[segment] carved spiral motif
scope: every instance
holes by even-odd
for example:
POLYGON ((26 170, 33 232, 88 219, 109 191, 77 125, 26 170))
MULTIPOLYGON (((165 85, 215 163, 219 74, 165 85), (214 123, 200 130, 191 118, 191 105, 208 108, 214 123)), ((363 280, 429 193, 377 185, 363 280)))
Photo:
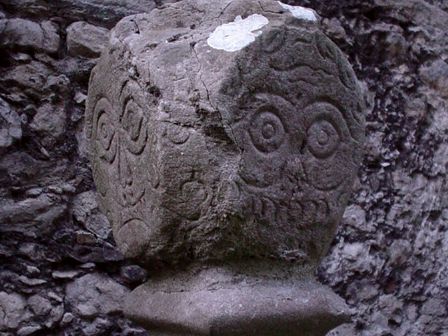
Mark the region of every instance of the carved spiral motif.
POLYGON ((137 177, 132 168, 132 163, 131 165, 129 155, 124 151, 120 152, 119 169, 119 176, 121 188, 120 193, 120 202, 124 206, 135 206, 145 193, 145 187, 139 182, 137 177))
POLYGON ((109 150, 111 146, 114 134, 114 130, 109 127, 110 125, 110 121, 108 115, 103 111, 101 111, 100 114, 98 121, 98 142, 99 142, 105 151, 109 150))
POLYGON ((127 82, 120 94, 118 108, 113 106, 106 97, 99 99, 94 108, 95 118, 94 138, 96 151, 100 160, 94 166, 96 179, 103 182, 99 184, 110 184, 110 188, 102 188, 113 190, 108 196, 116 200, 122 207, 134 206, 139 202, 145 193, 146 186, 140 180, 140 176, 144 176, 146 170, 150 171, 148 178, 154 188, 158 183, 157 174, 156 169, 145 169, 142 163, 151 154, 149 150, 146 150, 149 136, 147 121, 137 97, 134 97, 133 92, 139 92, 137 83, 127 82), (112 176, 116 177, 119 181, 110 181, 112 176))
POLYGON ((111 117, 113 109, 110 103, 106 98, 101 98, 98 102, 95 107, 95 115, 97 116, 96 123, 96 138, 97 148, 100 157, 110 163, 114 162, 116 155, 116 150, 115 143, 116 129, 112 120, 111 121, 111 117))
POLYGON ((276 113, 269 111, 262 111, 255 115, 251 123, 249 132, 252 141, 255 147, 260 151, 264 153, 269 153, 273 152, 279 148, 283 142, 285 138, 285 129, 282 121, 276 113))
POLYGON ((133 100, 129 100, 124 108, 124 113, 122 123, 124 140, 127 148, 133 154, 137 155, 141 154, 146 144, 147 136, 147 130, 140 106, 137 105, 133 100))
POLYGON ((330 121, 324 120, 316 120, 308 129, 307 135, 308 147, 311 153, 318 158, 324 159, 332 155, 336 151, 340 141, 339 135, 336 129, 330 121))
POLYGON ((120 199, 123 206, 135 206, 145 193, 145 187, 139 181, 138 173, 134 168, 140 159, 141 155, 145 148, 147 140, 147 128, 145 119, 141 107, 135 101, 133 96, 131 95, 125 97, 125 103, 122 108, 123 112, 120 125, 120 149, 118 167, 121 188, 120 199))
POLYGON ((307 129, 307 148, 311 156, 310 159, 304 160, 304 166, 308 181, 317 189, 327 191, 336 189, 343 183, 348 180, 352 170, 352 161, 349 154, 347 157, 347 148, 352 145, 350 134, 344 117, 339 108, 327 102, 322 101, 313 104, 305 108, 305 115, 309 116, 306 122, 309 126, 307 129))

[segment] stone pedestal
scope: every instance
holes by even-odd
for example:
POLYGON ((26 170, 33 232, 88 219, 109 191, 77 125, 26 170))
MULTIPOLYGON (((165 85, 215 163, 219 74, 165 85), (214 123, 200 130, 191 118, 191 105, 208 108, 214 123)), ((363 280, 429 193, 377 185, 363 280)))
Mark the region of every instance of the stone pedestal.
POLYGON ((131 293, 125 305, 127 314, 153 332, 163 335, 321 335, 348 319, 348 311, 342 299, 314 280, 315 269, 326 252, 345 208, 361 157, 364 129, 362 93, 354 74, 344 55, 319 29, 318 17, 313 11, 268 0, 187 0, 144 14, 124 18, 112 32, 108 49, 103 53, 91 76, 86 115, 86 129, 91 148, 93 172, 102 209, 113 225, 114 237, 123 254, 149 268, 151 280, 131 293))
POLYGON ((326 287, 303 275, 303 269, 295 269, 288 264, 261 263, 257 265, 246 265, 204 266, 191 267, 187 270, 164 274, 137 288, 127 299, 126 310, 131 317, 149 330, 165 335, 303 335, 309 336, 322 335, 341 323, 349 321, 347 308, 343 300, 326 287))

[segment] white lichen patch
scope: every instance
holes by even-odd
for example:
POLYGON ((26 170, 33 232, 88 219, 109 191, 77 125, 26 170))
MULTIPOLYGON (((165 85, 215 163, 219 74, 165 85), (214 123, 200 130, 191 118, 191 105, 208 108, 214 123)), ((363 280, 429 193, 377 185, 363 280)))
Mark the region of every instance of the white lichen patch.
POLYGON ((241 16, 237 16, 234 21, 217 27, 210 35, 207 41, 208 45, 214 49, 223 50, 230 52, 234 52, 242 49, 255 41, 256 37, 260 35, 263 32, 257 31, 269 23, 268 19, 262 15, 258 14, 253 14, 244 19, 241 18, 241 16))
POLYGON ((299 19, 310 21, 317 21, 317 16, 314 10, 307 8, 299 6, 293 6, 286 4, 283 3, 279 1, 278 2, 283 8, 287 10, 295 17, 299 19))

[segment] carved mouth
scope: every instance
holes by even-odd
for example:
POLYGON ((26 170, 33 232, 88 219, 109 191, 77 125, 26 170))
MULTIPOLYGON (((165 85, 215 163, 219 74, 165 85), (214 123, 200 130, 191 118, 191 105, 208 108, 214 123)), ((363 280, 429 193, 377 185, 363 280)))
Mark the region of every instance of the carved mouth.
POLYGON ((295 199, 288 201, 280 201, 273 198, 266 194, 250 194, 247 202, 250 211, 258 222, 278 227, 289 228, 293 222, 298 230, 305 230, 315 225, 325 223, 330 215, 330 208, 326 199, 295 199))
POLYGON ((249 184, 241 177, 235 184, 237 186, 238 194, 236 202, 243 205, 235 205, 235 207, 240 209, 242 217, 251 217, 257 222, 264 225, 274 226, 278 228, 283 228, 286 230, 292 226, 299 230, 306 230, 316 225, 323 225, 328 222, 331 215, 330 203, 326 197, 319 192, 307 193, 306 190, 316 190, 312 187, 301 180, 302 189, 288 181, 265 187, 260 187, 249 184))

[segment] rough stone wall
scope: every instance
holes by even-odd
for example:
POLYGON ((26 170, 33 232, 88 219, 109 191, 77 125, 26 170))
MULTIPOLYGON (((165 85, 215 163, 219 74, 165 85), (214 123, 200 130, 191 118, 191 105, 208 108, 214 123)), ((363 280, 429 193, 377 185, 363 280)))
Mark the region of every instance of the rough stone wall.
MULTIPOLYGON (((97 209, 90 168, 86 158, 83 125, 84 106, 89 73, 107 37, 108 30, 123 16, 151 9, 165 1, 35 0, 3 0, 0 4, 0 335, 147 335, 144 331, 122 317, 118 303, 128 291, 144 281, 148 275, 143 269, 124 260, 115 247, 107 220, 97 209)), ((349 56, 358 76, 370 91, 366 153, 352 200, 333 246, 319 271, 320 279, 335 289, 356 311, 353 324, 341 327, 334 335, 448 335, 448 208, 446 175, 448 166, 447 132, 448 128, 448 3, 444 0, 308 0, 287 2, 312 7, 322 15, 327 33, 349 56)))
POLYGON ((356 1, 346 2, 342 5, 326 3, 315 7, 322 15, 333 19, 327 20, 328 32, 350 57, 359 78, 366 83, 371 93, 367 127, 368 140, 365 157, 353 198, 332 250, 321 267, 320 277, 357 309, 354 325, 343 327, 337 335, 448 335, 448 262, 448 213, 447 182, 446 177, 448 165, 448 63, 448 3, 443 0, 431 3, 417 0, 375 0, 361 5, 356 1))

